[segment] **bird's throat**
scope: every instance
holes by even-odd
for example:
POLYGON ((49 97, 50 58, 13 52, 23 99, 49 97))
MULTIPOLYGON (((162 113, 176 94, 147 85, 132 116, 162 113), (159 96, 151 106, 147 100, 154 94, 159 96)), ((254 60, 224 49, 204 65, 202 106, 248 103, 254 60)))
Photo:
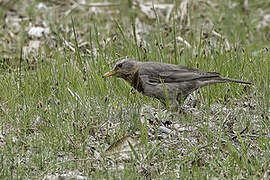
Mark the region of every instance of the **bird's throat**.
POLYGON ((135 77, 135 73, 131 73, 129 74, 125 74, 122 78, 128 82, 128 83, 132 85, 133 81, 135 77))
POLYGON ((143 89, 143 85, 141 79, 140 79, 138 71, 137 71, 133 74, 132 79, 132 80, 130 84, 138 91, 142 93, 144 92, 143 89))

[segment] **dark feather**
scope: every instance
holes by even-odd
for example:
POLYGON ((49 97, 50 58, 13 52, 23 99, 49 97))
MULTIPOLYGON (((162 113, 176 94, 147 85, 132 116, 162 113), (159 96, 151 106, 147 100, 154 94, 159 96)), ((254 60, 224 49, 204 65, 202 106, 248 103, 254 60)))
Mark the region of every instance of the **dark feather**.
POLYGON ((124 79, 129 83, 136 89, 144 95, 156 98, 160 100, 164 103, 168 100, 173 104, 182 104, 186 97, 191 93, 197 89, 205 86, 218 83, 233 82, 245 84, 252 84, 252 83, 236 79, 225 78, 221 77, 219 73, 213 72, 209 72, 196 69, 188 67, 170 64, 154 62, 141 62, 131 59, 123 59, 116 64, 113 70, 116 71, 115 76, 120 77, 124 79), (164 88, 167 88, 166 92, 164 88))
POLYGON ((189 81, 196 80, 214 78, 218 78, 219 76, 220 78, 219 73, 213 72, 208 72, 182 66, 178 66, 169 64, 161 63, 154 63, 150 62, 148 63, 144 63, 144 66, 141 67, 140 70, 139 74, 143 76, 147 75, 149 79, 149 82, 154 83, 162 83, 160 82, 167 83, 173 83, 189 81))

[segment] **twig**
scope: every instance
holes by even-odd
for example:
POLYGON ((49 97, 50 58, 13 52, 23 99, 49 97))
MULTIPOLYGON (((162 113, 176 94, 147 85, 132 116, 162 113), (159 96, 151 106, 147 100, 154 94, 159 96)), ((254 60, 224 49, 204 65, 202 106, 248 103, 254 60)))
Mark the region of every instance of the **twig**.
MULTIPOLYGON (((246 131, 248 130, 248 126, 242 130, 239 134, 240 135, 241 135, 246 131)), ((236 135, 232 137, 232 141, 233 140, 237 138, 237 135, 236 135)), ((243 137, 245 136, 240 136, 243 137)))
POLYGON ((69 47, 73 52, 75 52, 75 48, 71 45, 72 44, 67 41, 62 37, 62 41, 63 40, 65 45, 69 47))
POLYGON ((73 0, 71 0, 73 3, 81 6, 94 7, 105 7, 118 6, 121 4, 119 3, 105 3, 107 2, 103 3, 95 3, 85 4, 79 3, 73 0))
POLYGON ((67 88, 68 92, 73 96, 80 105, 82 105, 82 101, 80 97, 77 93, 75 93, 69 88, 67 88))

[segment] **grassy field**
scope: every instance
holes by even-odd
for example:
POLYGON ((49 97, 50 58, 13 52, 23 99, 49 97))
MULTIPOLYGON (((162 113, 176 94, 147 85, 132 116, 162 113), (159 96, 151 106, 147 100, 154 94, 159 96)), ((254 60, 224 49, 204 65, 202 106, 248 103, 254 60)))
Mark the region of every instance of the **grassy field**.
POLYGON ((13 0, 0 2, 0 70, 0 179, 47 179, 71 177, 75 179, 83 178, 92 179, 268 179, 270 175, 270 55, 269 47, 270 37, 270 4, 267 0, 249 1, 220 1, 216 0, 202 1, 152 1, 148 4, 142 1, 118 1, 114 3, 87 1, 55 1, 27 0, 28 3, 13 0), (103 74, 111 69, 117 60, 126 56, 143 61, 157 61, 193 67, 209 71, 216 71, 227 77, 253 82, 254 86, 246 86, 232 83, 215 85, 201 89, 190 96, 183 106, 185 114, 178 114, 166 110, 160 102, 137 93, 125 81, 114 78, 102 78, 103 74))

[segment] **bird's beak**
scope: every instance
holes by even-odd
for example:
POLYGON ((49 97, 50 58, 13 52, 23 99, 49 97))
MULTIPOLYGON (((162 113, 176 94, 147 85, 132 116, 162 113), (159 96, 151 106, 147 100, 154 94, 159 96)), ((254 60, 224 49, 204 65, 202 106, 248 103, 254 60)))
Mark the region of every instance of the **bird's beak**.
POLYGON ((115 70, 111 70, 113 71, 108 72, 103 75, 103 77, 108 77, 112 76, 118 72, 115 70))

